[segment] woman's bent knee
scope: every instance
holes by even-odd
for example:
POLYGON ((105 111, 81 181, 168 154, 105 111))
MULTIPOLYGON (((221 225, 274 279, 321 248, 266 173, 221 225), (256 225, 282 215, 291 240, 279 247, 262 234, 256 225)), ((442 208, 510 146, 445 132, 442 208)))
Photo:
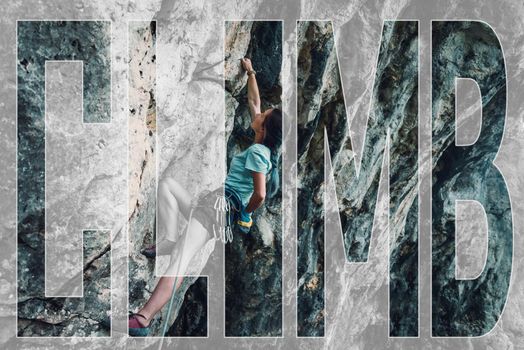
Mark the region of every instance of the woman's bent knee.
POLYGON ((170 192, 169 180, 166 178, 164 178, 160 180, 158 184, 158 190, 159 194, 169 194, 170 192))

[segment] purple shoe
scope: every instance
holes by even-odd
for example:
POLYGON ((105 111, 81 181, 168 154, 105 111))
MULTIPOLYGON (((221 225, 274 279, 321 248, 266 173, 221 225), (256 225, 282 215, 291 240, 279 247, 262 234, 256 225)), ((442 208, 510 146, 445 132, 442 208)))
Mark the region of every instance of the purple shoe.
POLYGON ((143 249, 139 252, 148 258, 152 258, 151 259, 156 257, 156 245, 153 245, 151 246, 143 249))

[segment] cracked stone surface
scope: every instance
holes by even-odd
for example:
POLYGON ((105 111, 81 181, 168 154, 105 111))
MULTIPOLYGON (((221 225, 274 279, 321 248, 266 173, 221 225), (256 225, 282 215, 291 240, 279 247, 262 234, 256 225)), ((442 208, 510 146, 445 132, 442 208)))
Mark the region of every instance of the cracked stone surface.
MULTIPOLYGON (((242 106, 238 98, 245 83, 240 79, 224 89, 224 72, 225 19, 283 19, 282 108, 292 121, 286 127, 285 157, 283 162, 282 239, 282 285, 283 291, 282 338, 224 338, 222 247, 216 247, 204 272, 196 264, 194 272, 208 275, 208 296, 209 338, 165 339, 163 348, 267 349, 520 349, 524 341, 523 238, 523 177, 524 125, 520 117, 523 113, 522 41, 524 5, 511 0, 468 2, 444 1, 328 1, 308 0, 284 3, 273 0, 186 2, 173 0, 127 1, 24 1, 2 3, 0 70, 0 144, 1 154, 0 215, 0 341, 2 348, 67 349, 158 348, 158 339, 127 339, 124 332, 128 308, 128 275, 133 269, 142 274, 130 278, 148 285, 144 293, 139 286, 131 285, 129 290, 143 300, 151 290, 154 266, 150 264, 147 271, 128 264, 127 256, 135 257, 136 248, 153 240, 153 230, 128 237, 128 224, 138 196, 127 187, 138 186, 129 175, 140 169, 145 151, 127 165, 129 133, 133 126, 128 104, 129 63, 128 58, 129 20, 158 21, 156 49, 157 75, 155 101, 157 106, 158 174, 175 177, 194 195, 219 186, 225 173, 227 136, 240 126, 223 115, 234 115, 242 106), (354 152, 360 156, 371 101, 383 21, 394 18, 419 20, 420 79, 419 84, 419 198, 420 204, 419 337, 412 339, 389 338, 388 273, 389 242, 386 215, 389 200, 380 185, 368 262, 359 264, 346 264, 337 220, 330 219, 331 208, 326 212, 325 283, 325 337, 312 339, 296 338, 296 290, 297 284, 295 194, 297 167, 296 117, 297 19, 332 19, 350 134, 356 140, 354 152), (113 338, 30 339, 15 337, 18 332, 103 335, 107 332, 92 322, 102 315, 91 313, 85 303, 78 300, 42 300, 30 295, 22 298, 33 276, 21 274, 20 291, 16 285, 17 242, 20 250, 19 264, 34 264, 34 276, 42 276, 43 266, 32 253, 42 249, 42 217, 39 211, 20 218, 23 223, 38 223, 39 227, 17 235, 17 89, 17 67, 30 67, 29 60, 16 62, 16 19, 104 19, 110 21, 111 54, 112 126, 102 138, 106 151, 100 150, 100 171, 105 178, 88 169, 72 186, 93 184, 71 194, 81 203, 88 199, 106 198, 105 202, 91 200, 104 215, 99 216, 104 229, 111 228, 111 248, 82 273, 94 293, 85 300, 108 308, 108 295, 97 292, 112 286, 113 338), (507 183, 513 216, 514 250, 510 289, 502 318, 488 335, 477 338, 432 338, 431 291, 431 184, 446 174, 440 173, 434 180, 432 172, 440 158, 432 157, 431 60, 431 20, 437 18, 462 18, 485 21, 495 30, 504 50, 507 73, 507 114, 502 143, 495 160, 507 183), (128 255, 128 241, 139 238, 136 244, 128 255), (113 258, 110 277, 107 263, 111 254, 113 258), (24 318, 16 322, 17 305, 24 318), (97 192, 106 185, 109 189, 103 193, 97 192), (48 308, 47 314, 35 311, 48 308)), ((449 144, 453 139, 449 124, 434 141, 449 144)), ((250 39, 238 37, 237 55, 243 55, 250 39)), ((104 252, 109 246, 101 235, 94 251, 104 252)), ((32 194, 41 182, 34 179, 23 190, 32 194)), ((87 146, 92 136, 87 135, 76 142, 87 146)), ((140 141, 144 151, 151 142, 146 136, 140 141)), ((35 208, 39 202, 35 199, 27 202, 28 208, 35 208)), ((74 206, 73 210, 84 216, 85 207, 74 206)), ((197 260, 206 261, 212 246, 197 260)), ((142 102, 147 110, 149 95, 144 93, 142 102)), ((145 174, 151 178, 152 165, 146 165, 145 174)), ((152 227, 143 215, 144 222, 136 227, 152 227)), ((35 100, 43 98, 41 93, 33 93, 35 100)), ((32 290, 42 295, 43 286, 32 290)), ((147 265, 137 257, 135 264, 147 265)), ((150 217, 150 207, 143 210, 150 217)))

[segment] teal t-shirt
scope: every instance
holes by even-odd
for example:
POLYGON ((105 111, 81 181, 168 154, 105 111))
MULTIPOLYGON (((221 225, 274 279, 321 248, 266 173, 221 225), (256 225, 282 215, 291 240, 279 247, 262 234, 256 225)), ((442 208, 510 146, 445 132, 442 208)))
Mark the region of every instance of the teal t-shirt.
POLYGON ((242 152, 234 156, 231 161, 229 172, 226 178, 225 186, 238 194, 244 207, 249 203, 249 200, 254 190, 252 172, 259 172, 267 175, 272 167, 270 158, 271 152, 269 148, 262 144, 255 143, 242 152))

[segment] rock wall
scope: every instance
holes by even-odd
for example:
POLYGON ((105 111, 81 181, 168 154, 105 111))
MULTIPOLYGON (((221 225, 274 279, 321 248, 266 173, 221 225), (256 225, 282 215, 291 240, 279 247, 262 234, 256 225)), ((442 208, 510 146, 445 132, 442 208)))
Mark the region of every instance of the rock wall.
POLYGON ((416 222, 418 189, 417 184, 417 106, 418 100, 417 27, 415 22, 385 23, 380 48, 365 141, 358 172, 353 142, 349 137, 346 109, 331 22, 299 22, 298 29, 298 87, 297 144, 298 172, 297 185, 298 265, 298 333, 304 336, 324 336, 324 292, 325 268, 324 206, 323 195, 326 187, 324 177, 324 144, 327 140, 335 181, 346 260, 353 262, 367 262, 384 154, 389 151, 390 200, 391 272, 393 306, 392 310, 391 332, 405 336, 417 332, 417 253, 418 234, 416 222))
MULTIPOLYGON (((53 21, 35 22, 18 22, 19 49, 17 62, 18 90, 18 242, 17 246, 18 292, 18 336, 88 336, 97 337, 109 335, 109 330, 99 324, 111 313, 111 237, 115 232, 103 229, 84 230, 88 227, 112 227, 118 215, 118 205, 112 201, 120 189, 116 186, 110 187, 110 179, 118 172, 115 168, 100 166, 118 153, 118 132, 108 126, 90 127, 89 122, 110 122, 110 87, 109 24, 102 22, 68 22, 53 21), (55 227, 49 228, 50 221, 59 222, 61 233, 79 238, 76 245, 64 244, 61 259, 64 270, 68 270, 79 242, 83 242, 82 271, 62 285, 83 281, 83 297, 45 297, 45 244, 50 234, 56 235, 55 227), (74 113, 78 108, 70 105, 68 85, 53 87, 54 108, 62 102, 64 111, 56 107, 60 118, 68 117, 59 124, 76 127, 74 135, 66 128, 54 128, 46 132, 44 121, 46 114, 45 86, 46 60, 84 60, 83 88, 87 91, 83 97, 84 120, 74 113), (115 211, 101 216, 98 209, 101 191, 110 198, 100 200, 113 206, 115 211), (59 217, 49 217, 45 205, 58 209, 59 217), (67 152, 91 155, 80 162, 67 152), (79 189, 78 193, 71 191, 60 192, 51 190, 58 187, 79 189), (55 142, 53 150, 61 150, 46 155, 46 146, 55 142)), ((71 295, 66 292, 55 295, 71 295)), ((82 88, 72 90, 80 92, 82 88)))
MULTIPOLYGON (((275 197, 267 200, 253 215, 254 225, 248 235, 235 229, 233 242, 227 245, 225 249, 226 307, 226 336, 280 336, 282 332, 282 229, 281 190, 275 197)), ((256 22, 226 22, 225 65, 226 109, 226 122, 228 133, 227 151, 228 164, 234 155, 253 144, 254 133, 250 127, 251 119, 247 102, 246 76, 240 65, 240 58, 250 57, 255 71, 262 102, 262 110, 274 107, 281 108, 281 97, 282 89, 280 76, 282 63, 282 25, 280 21, 268 22, 264 21, 256 22)))
POLYGON ((177 314, 177 317, 171 325, 167 332, 169 336, 184 337, 208 337, 208 302, 207 293, 208 285, 206 277, 200 277, 188 288, 177 314))
MULTIPOLYGON (((522 231, 522 162, 523 137, 522 70, 523 53, 521 43, 523 5, 510 0, 497 2, 481 1, 475 3, 446 1, 368 1, 364 2, 308 1, 284 3, 271 0, 239 2, 183 2, 171 0, 134 2, 120 1, 102 1, 76 2, 52 0, 5 3, 5 19, 1 24, 3 33, 1 102, 2 166, 1 232, 2 236, 1 343, 5 349, 24 347, 48 349, 91 348, 120 348, 141 346, 140 340, 126 338, 125 334, 114 330, 112 338, 38 339, 14 338, 13 325, 16 320, 16 229, 18 224, 42 223, 33 199, 27 202, 29 210, 16 218, 16 170, 15 158, 17 143, 16 122, 16 72, 13 68, 16 52, 16 18, 54 18, 59 11, 61 18, 81 19, 108 18, 112 22, 113 116, 117 126, 104 136, 98 154, 105 147, 112 156, 105 158, 106 177, 95 177, 90 170, 71 184, 76 186, 92 181, 91 190, 108 183, 104 195, 111 203, 98 203, 105 216, 118 217, 119 222, 113 225, 113 258, 119 256, 113 267, 112 286, 115 323, 125 324, 127 312, 127 219, 127 124, 129 116, 126 97, 128 77, 127 20, 140 18, 161 20, 158 55, 163 64, 158 76, 158 111, 163 118, 166 143, 160 146, 163 155, 158 172, 178 176, 193 194, 218 186, 224 163, 213 151, 225 148, 210 140, 208 130, 217 128, 217 119, 223 117, 223 33, 224 18, 285 18, 284 92, 291 118, 294 122, 296 22, 297 18, 320 18, 333 20, 339 57, 346 70, 342 72, 349 116, 359 120, 350 125, 363 125, 360 115, 367 115, 383 19, 406 18, 420 19, 421 47, 420 107, 421 181, 421 208, 427 216, 431 211, 429 184, 433 181, 431 170, 437 171, 444 191, 460 185, 443 169, 431 163, 431 133, 430 20, 436 18, 479 18, 494 26, 505 52, 508 78, 508 106, 503 144, 497 154, 497 164, 504 173, 513 200, 515 251, 511 289, 502 319, 488 336, 474 338, 431 338, 430 253, 431 222, 423 217, 421 223, 420 339, 388 339, 388 287, 386 255, 389 247, 384 227, 378 227, 372 239, 369 264, 328 265, 325 272, 336 275, 327 285, 326 337, 317 339, 295 338, 295 294, 294 208, 285 211, 284 250, 285 292, 285 337, 276 339, 242 338, 223 338, 220 331, 216 339, 191 339, 191 348, 264 348, 270 346, 282 349, 354 348, 359 349, 414 349, 429 348, 456 349, 491 348, 495 349, 518 348, 524 341, 522 329, 523 281, 522 231), (201 169, 207 165, 213 177, 203 177, 195 168, 201 169)), ((42 231, 24 232, 18 239, 20 251, 19 260, 35 259, 36 270, 40 275, 42 266, 34 254, 41 249, 42 231)), ((35 317, 42 304, 33 298, 18 331, 29 325, 27 335, 54 329, 65 335, 63 325, 50 326, 35 317)), ((286 198, 290 204, 294 194, 294 160, 288 157, 286 198)), ((86 326, 89 320, 77 317, 78 328, 106 335, 98 325, 86 326)), ((36 185, 35 178, 19 188, 19 192, 33 193, 36 185)), ((453 139, 450 129, 444 129, 439 139, 449 145, 453 139)), ((235 114, 237 100, 226 102, 226 115, 235 114)), ((19 273, 24 289, 33 282, 31 275, 19 273)), ((165 345, 184 348, 182 339, 165 340, 165 345)), ((488 305, 479 310, 489 315, 501 305, 488 305)), ((498 274, 490 274, 484 281, 496 283, 498 274)), ((76 190, 74 198, 86 204, 83 194, 76 190)), ((326 253, 341 248, 326 242, 326 253)), ((449 157, 435 157, 434 162, 448 163, 449 157)), ((455 56, 449 46, 445 56, 449 60, 455 56)), ((493 149, 483 140, 483 147, 493 156, 493 149)), ((151 278, 153 269, 151 264, 143 273, 151 278)), ((294 155, 294 144, 290 142, 287 155, 294 155)), ((71 209, 81 213, 82 206, 73 205, 71 209)), ((41 94, 32 92, 30 99, 40 98, 41 94)), ((26 66, 29 61, 19 60, 18 66, 26 66)), ((94 136, 90 135, 78 142, 85 143, 94 136)), ((20 138, 18 148, 27 147, 20 138)), ((448 147, 435 145, 441 152, 448 147)), ((499 131, 500 121, 492 125, 499 131)), ((446 223, 452 218, 446 211, 446 223)), ((450 128, 452 122, 441 123, 450 128)), ((472 310, 473 304, 468 304, 466 309, 472 310)), ((449 298, 453 306, 457 299, 449 298)), ((442 241, 449 247, 447 237, 442 241)), ((148 231, 148 240, 154 232, 148 231)))
POLYGON ((498 151, 504 128, 506 109, 506 77, 504 56, 497 38, 488 25, 478 22, 435 22, 433 30, 433 164, 433 246, 432 265, 433 333, 439 336, 478 336, 489 332, 496 323, 504 307, 511 277, 513 252, 512 221, 510 199, 504 178, 492 162, 498 151), (455 278, 456 256, 455 252, 456 226, 455 200, 475 200, 482 205, 486 214, 488 235, 486 264, 478 278, 460 281, 455 278), (478 139, 472 146, 460 147, 455 146, 455 77, 469 78, 476 81, 480 89, 482 101, 482 123, 478 139))

